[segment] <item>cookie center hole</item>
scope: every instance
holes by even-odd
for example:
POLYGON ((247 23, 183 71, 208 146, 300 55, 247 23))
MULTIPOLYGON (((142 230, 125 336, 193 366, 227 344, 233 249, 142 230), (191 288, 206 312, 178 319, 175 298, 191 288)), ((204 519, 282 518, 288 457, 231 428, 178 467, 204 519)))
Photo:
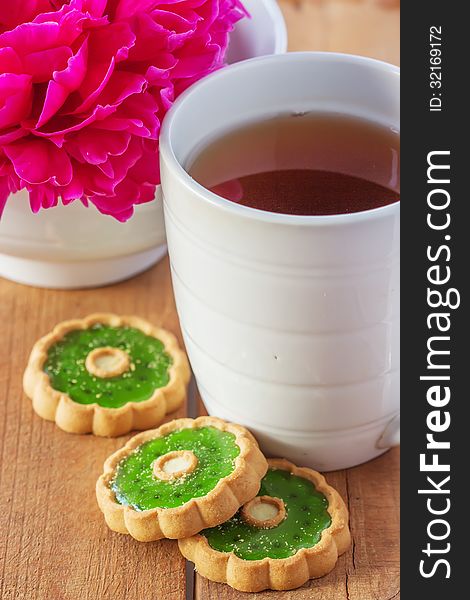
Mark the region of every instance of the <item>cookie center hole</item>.
POLYGON ((261 496, 255 498, 243 506, 242 511, 242 516, 247 523, 258 528, 271 528, 277 526, 286 517, 286 510, 283 500, 278 498, 267 496, 261 496))
POLYGON ((253 506, 250 512, 251 516, 256 519, 260 521, 268 521, 274 518, 276 518, 279 513, 279 509, 276 505, 266 502, 262 502, 253 506))
POLYGON ((190 465, 190 459, 186 456, 180 456, 167 460, 164 464, 163 469, 165 473, 172 474, 177 473, 182 471, 185 472, 189 469, 190 465))
POLYGON ((191 451, 173 451, 160 457, 154 462, 153 469, 154 476, 158 478, 166 481, 185 476, 193 472, 197 465, 198 461, 196 455, 191 451))
POLYGON ((105 347, 101 348, 97 348, 88 354, 85 365, 88 371, 93 375, 97 377, 104 378, 115 377, 121 375, 129 370, 130 366, 130 362, 129 355, 121 349, 109 347, 105 347))

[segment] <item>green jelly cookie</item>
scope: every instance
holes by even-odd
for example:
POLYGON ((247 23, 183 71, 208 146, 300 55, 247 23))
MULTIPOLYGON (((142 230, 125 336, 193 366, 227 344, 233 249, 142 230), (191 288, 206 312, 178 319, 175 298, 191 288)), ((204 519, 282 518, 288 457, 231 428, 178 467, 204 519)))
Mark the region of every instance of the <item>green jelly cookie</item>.
POLYGON ((235 458, 241 453, 234 434, 214 427, 205 427, 198 429, 182 429, 161 437, 147 441, 136 449, 119 464, 111 486, 119 503, 131 506, 137 510, 147 510, 159 507, 170 508, 180 506, 193 498, 204 496, 214 489, 218 482, 232 473, 235 467, 235 458), (179 451, 188 451, 193 453, 197 460, 197 465, 193 471, 185 476, 166 480, 155 477, 153 468, 154 460, 166 454, 179 451))
POLYGON ((157 388, 161 388, 168 384, 170 377, 169 370, 172 363, 171 356, 166 352, 162 341, 154 337, 147 335, 140 330, 132 327, 117 327, 101 324, 97 324, 88 329, 71 331, 49 348, 47 360, 44 366, 44 371, 49 377, 52 388, 65 393, 74 401, 81 404, 89 404, 96 403, 100 406, 110 408, 119 408, 130 402, 141 402, 149 399, 157 388), (111 348, 121 350, 129 356, 128 363, 122 373, 108 377, 100 377, 87 369, 86 360, 91 351, 102 348, 111 348))
POLYGON ((112 455, 105 463, 105 472, 97 482, 97 498, 109 526, 116 531, 130 534, 137 539, 147 541, 168 537, 173 538, 187 537, 206 528, 218 525, 235 514, 242 504, 254 497, 259 489, 260 482, 267 469, 267 463, 256 442, 245 428, 210 417, 201 417, 197 419, 181 419, 162 425, 159 429, 134 436, 124 448, 112 455))
POLYGON ((76 433, 92 432, 98 435, 112 436, 121 435, 135 429, 147 429, 159 424, 167 413, 179 407, 184 400, 190 373, 186 356, 179 348, 175 337, 170 333, 136 317, 121 317, 109 314, 98 314, 79 320, 63 322, 56 326, 54 330, 36 343, 31 354, 24 378, 25 392, 32 398, 35 411, 44 418, 55 421, 64 430, 76 433))
POLYGON ((303 548, 313 547, 320 539, 322 531, 331 526, 331 517, 328 511, 328 502, 324 494, 316 490, 312 482, 287 471, 270 468, 262 481, 258 496, 266 496, 281 499, 285 508, 285 516, 279 524, 270 528, 259 527, 246 521, 241 510, 232 519, 217 527, 203 531, 202 535, 206 537, 211 547, 221 552, 233 552, 237 556, 246 560, 260 560, 267 557, 277 559, 290 557, 303 548))
POLYGON ((211 580, 226 583, 238 590, 246 592, 257 592, 265 589, 286 590, 301 586, 310 578, 323 576, 334 568, 339 555, 347 550, 350 543, 347 508, 338 493, 327 483, 322 475, 308 468, 299 468, 284 459, 270 459, 268 472, 262 481, 258 495, 243 505, 233 517, 220 525, 206 529, 197 535, 179 541, 180 550, 187 559, 193 561, 199 573, 211 580))

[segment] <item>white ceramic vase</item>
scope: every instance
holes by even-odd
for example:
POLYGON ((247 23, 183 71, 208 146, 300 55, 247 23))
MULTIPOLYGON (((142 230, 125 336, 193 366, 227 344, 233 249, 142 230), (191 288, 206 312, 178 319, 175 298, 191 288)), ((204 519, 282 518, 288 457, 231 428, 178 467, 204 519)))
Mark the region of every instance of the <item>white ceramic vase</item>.
MULTIPOLYGON (((36 215, 31 214, 27 192, 21 192, 10 198, 0 221, 0 275, 11 280, 40 287, 69 289, 100 286, 126 279, 143 271, 166 255, 166 240, 160 187, 158 187, 155 200, 148 204, 137 206, 133 218, 124 224, 100 213, 93 207, 86 208, 79 202, 42 211, 36 215)), ((228 63, 234 63, 252 57, 285 52, 287 47, 286 29, 282 14, 275 0, 243 0, 252 17, 241 21, 233 32, 228 53, 228 63)))

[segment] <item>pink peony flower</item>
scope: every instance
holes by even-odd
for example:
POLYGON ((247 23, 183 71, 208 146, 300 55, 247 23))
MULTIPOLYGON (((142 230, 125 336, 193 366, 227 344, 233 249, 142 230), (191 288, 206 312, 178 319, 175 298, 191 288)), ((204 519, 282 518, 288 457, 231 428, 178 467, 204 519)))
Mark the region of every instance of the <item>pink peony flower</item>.
POLYGON ((158 157, 158 139, 162 118, 177 96, 195 81, 222 66, 230 32, 236 22, 246 14, 240 0, 12 0, 0 3, 0 215, 9 194, 22 189, 28 189, 32 211, 55 206, 60 198, 65 205, 79 198, 85 205, 90 200, 101 212, 125 221, 133 214, 133 205, 152 200, 159 180, 158 157))

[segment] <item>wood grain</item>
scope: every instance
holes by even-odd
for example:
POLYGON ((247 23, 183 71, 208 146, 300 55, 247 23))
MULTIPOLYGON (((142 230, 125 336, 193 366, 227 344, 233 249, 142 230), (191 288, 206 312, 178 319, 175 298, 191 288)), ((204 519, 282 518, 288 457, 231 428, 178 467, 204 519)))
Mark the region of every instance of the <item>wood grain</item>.
MULTIPOLYGON (((0 480, 0 582, 0 598, 15 600, 88 600, 157 598, 163 600, 181 600, 186 596, 185 562, 179 553, 176 543, 168 541, 141 545, 130 537, 112 533, 107 528, 95 501, 94 486, 105 458, 124 443, 129 435, 112 440, 68 434, 33 414, 30 401, 22 394, 21 379, 28 355, 35 340, 48 331, 59 321, 101 310, 127 314, 138 314, 178 334, 179 330, 174 304, 167 260, 150 271, 126 283, 98 290, 65 292, 34 289, 0 280, 0 392, 1 398, 0 421, 1 457, 0 480)), ((177 416, 186 414, 183 408, 177 416)))
POLYGON ((395 0, 279 0, 288 25, 289 37, 289 50, 294 51, 310 50, 343 52, 363 55, 399 64, 400 58, 399 40, 400 32, 400 19, 399 2, 395 0))
MULTIPOLYGON (((21 378, 32 343, 59 321, 101 310, 140 315, 179 334, 167 259, 150 270, 128 282, 98 290, 64 292, 33 289, 0 280, 0 507, 0 599, 5 600, 182 600, 193 591, 197 600, 311 600, 395 600, 399 598, 398 495, 399 452, 392 451, 372 462, 348 471, 328 474, 328 479, 349 503, 354 544, 330 575, 292 592, 267 592, 251 595, 237 593, 226 586, 212 583, 198 576, 191 582, 192 570, 186 577, 185 564, 174 542, 167 541, 143 544, 109 531, 96 504, 93 488, 105 458, 127 440, 129 436, 112 440, 70 435, 36 416, 22 392, 21 378)), ((399 13, 397 0, 279 0, 288 24, 291 50, 331 50, 357 53, 399 63, 399 13)))

